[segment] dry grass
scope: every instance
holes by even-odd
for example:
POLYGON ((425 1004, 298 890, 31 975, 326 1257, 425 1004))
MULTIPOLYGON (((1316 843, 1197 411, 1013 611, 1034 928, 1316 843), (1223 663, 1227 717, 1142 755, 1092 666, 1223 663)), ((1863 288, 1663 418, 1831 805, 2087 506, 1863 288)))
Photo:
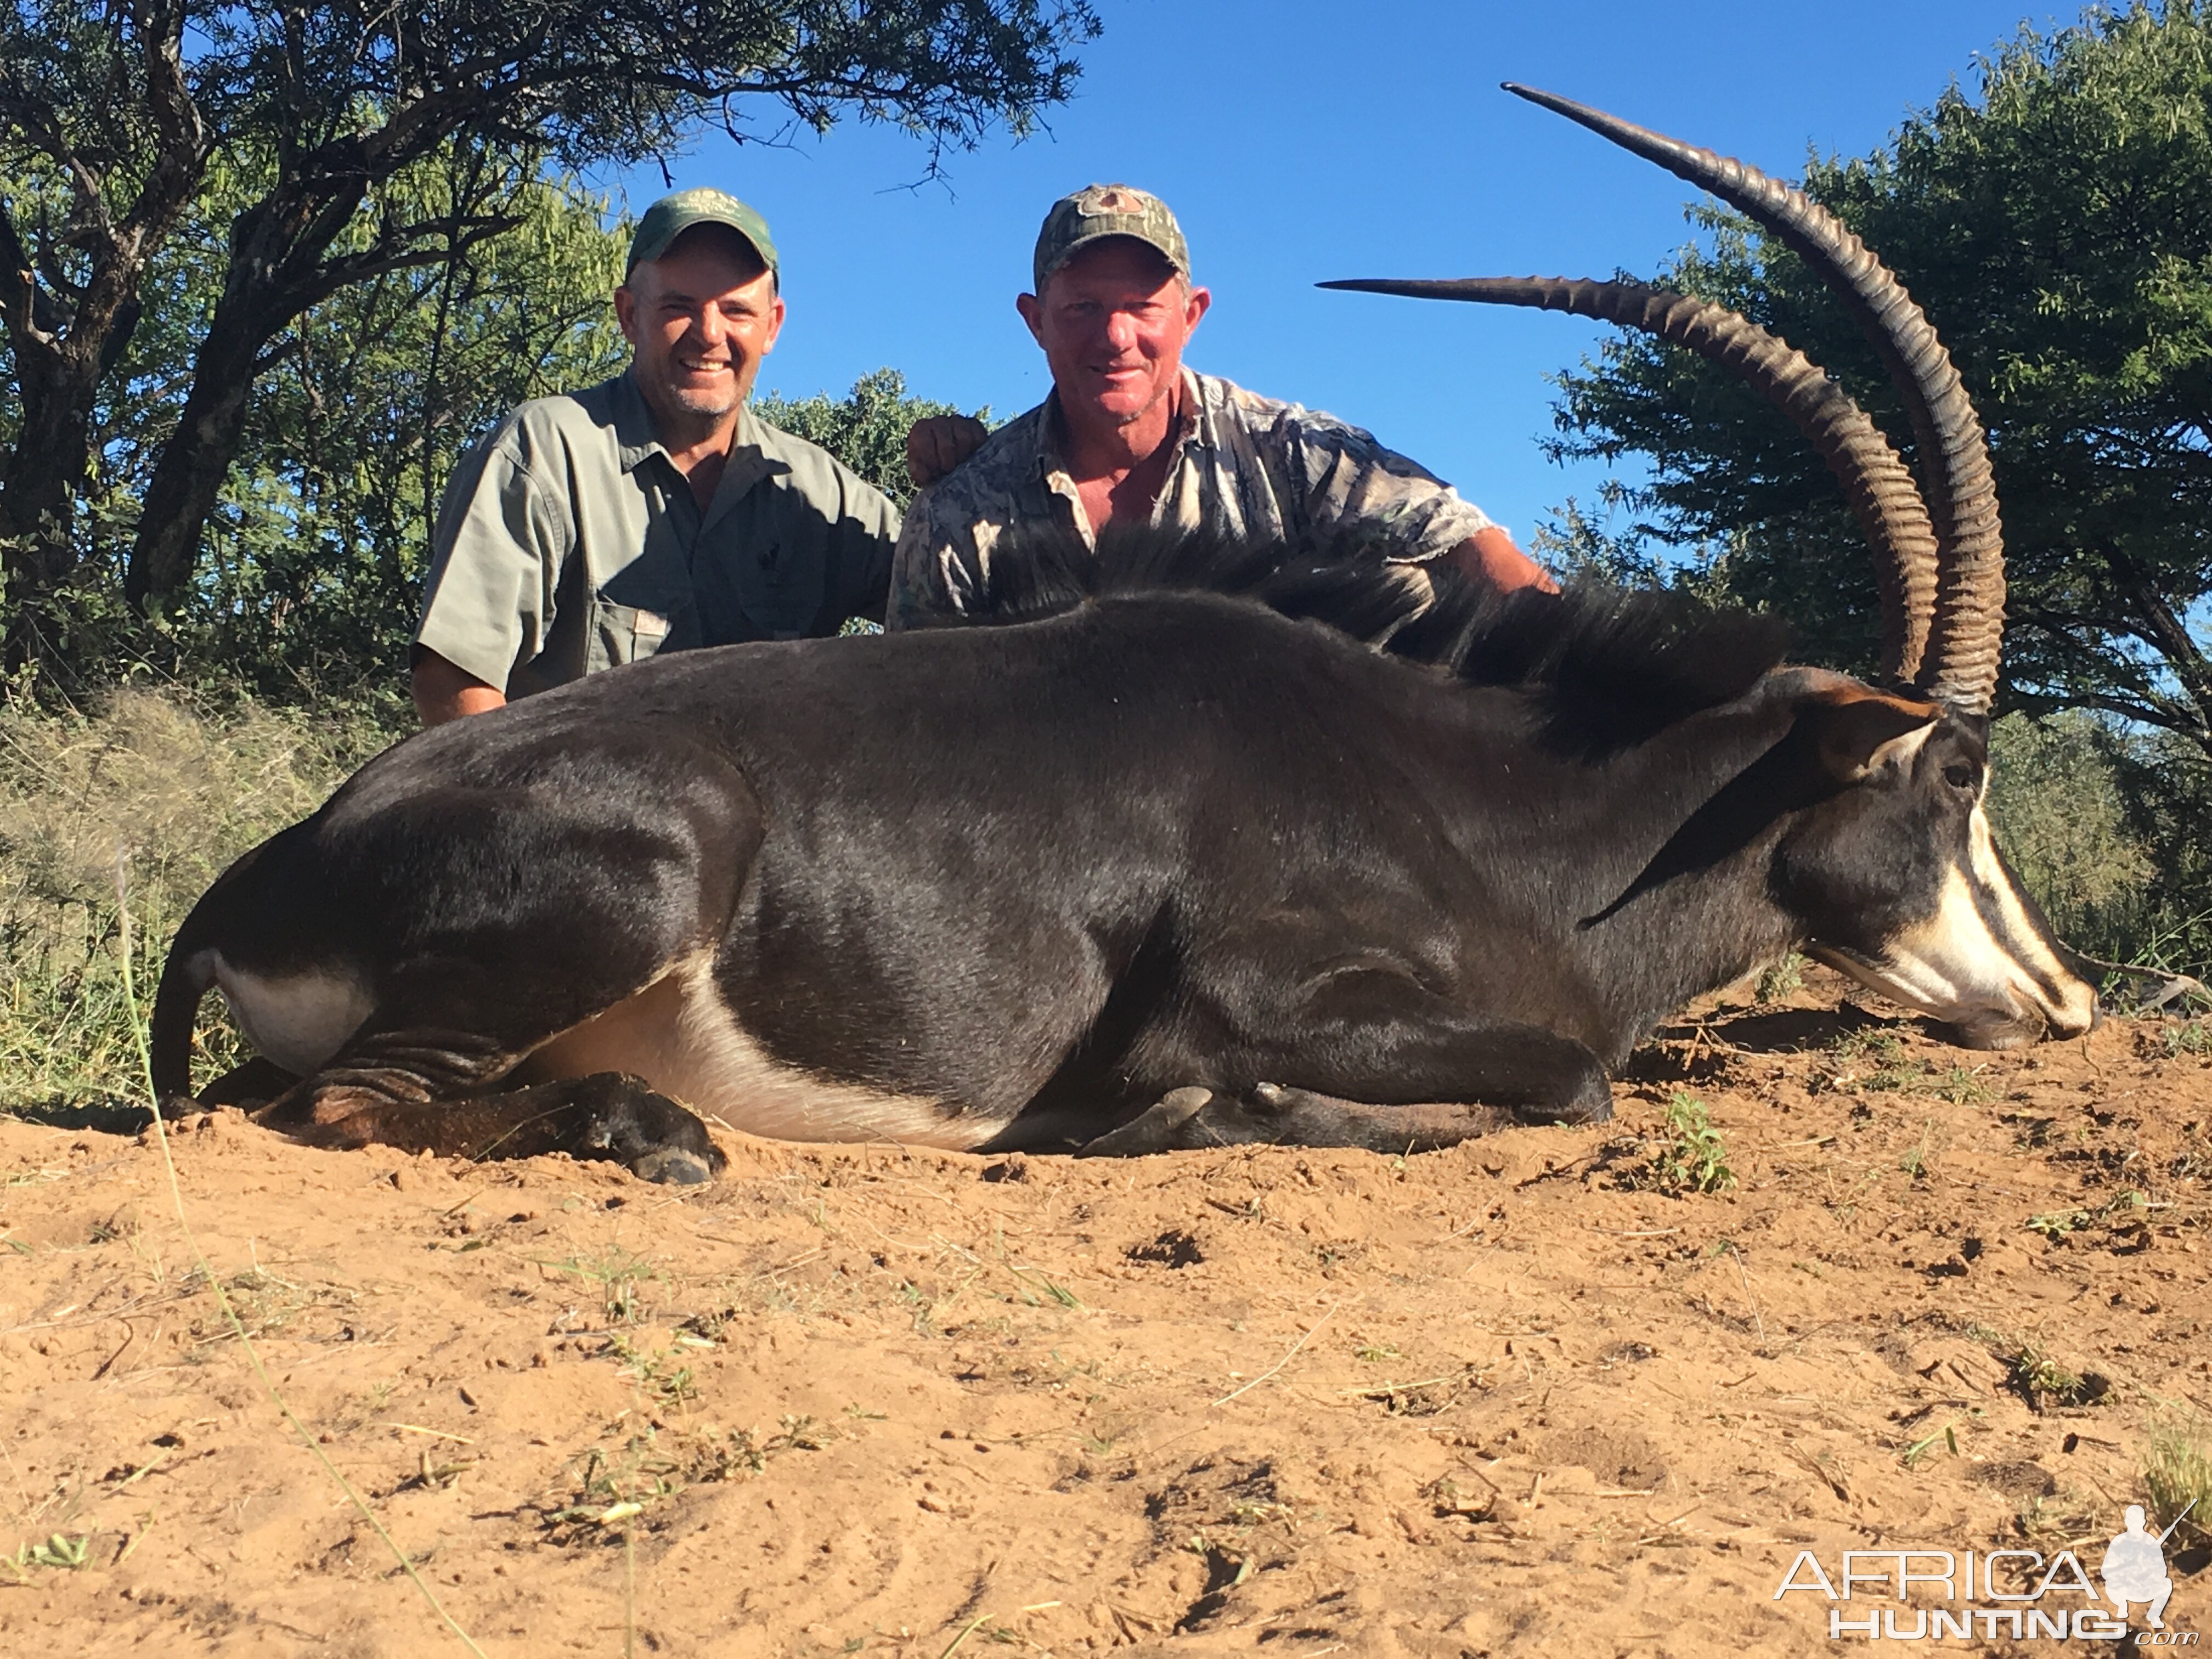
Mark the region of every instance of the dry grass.
POLYGON ((2174 1528, 2188 1540, 2200 1545, 2212 1540, 2212 1426, 2193 1413, 2170 1411, 2155 1415, 2148 1425, 2142 1472, 2143 1483, 2157 1528, 2174 1528))
MULTIPOLYGON (((135 1095, 137 1059, 117 953, 120 938, 114 888, 118 856, 126 861, 134 915, 133 978, 149 1001, 170 935, 200 892, 232 859, 277 829, 309 813, 352 768, 397 735, 355 709, 309 717, 246 705, 220 715, 153 692, 124 691, 91 715, 52 715, 20 706, 0 706, 0 1110, 39 1111, 108 1103, 135 1095)), ((229 1052, 229 1033, 218 1024, 203 1034, 218 1059, 229 1052)))

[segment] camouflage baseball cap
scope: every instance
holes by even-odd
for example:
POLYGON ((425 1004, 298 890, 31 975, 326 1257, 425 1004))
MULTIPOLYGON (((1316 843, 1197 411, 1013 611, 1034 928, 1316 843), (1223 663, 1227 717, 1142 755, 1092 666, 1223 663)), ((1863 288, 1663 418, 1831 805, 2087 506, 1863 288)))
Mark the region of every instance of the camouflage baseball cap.
POLYGON ((1187 245, 1176 218, 1165 204, 1150 193, 1121 184, 1094 184, 1055 203, 1044 221, 1034 251, 1033 276, 1036 289, 1041 291, 1048 276, 1084 247, 1105 237, 1133 237, 1161 252, 1178 275, 1188 280, 1191 273, 1187 245))
POLYGON ((630 246, 624 274, 641 264, 661 258, 679 234, 700 224, 719 224, 734 229, 753 246, 771 274, 778 271, 778 256, 765 222, 755 210, 729 194, 708 186, 672 193, 652 204, 638 223, 630 246))

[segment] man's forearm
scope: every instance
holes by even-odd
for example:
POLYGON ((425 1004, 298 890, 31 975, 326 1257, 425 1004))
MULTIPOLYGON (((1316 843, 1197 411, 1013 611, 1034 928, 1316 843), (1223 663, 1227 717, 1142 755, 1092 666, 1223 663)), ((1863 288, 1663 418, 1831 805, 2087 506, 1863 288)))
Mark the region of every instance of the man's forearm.
POLYGON ((418 647, 411 674, 411 693, 419 714, 426 726, 437 726, 466 715, 483 713, 505 705, 503 691, 473 676, 436 653, 418 647))
POLYGON ((1558 592, 1558 586, 1552 577, 1517 547, 1505 531, 1492 525, 1456 546, 1448 556, 1464 574, 1506 592, 1531 586, 1547 592, 1558 592))

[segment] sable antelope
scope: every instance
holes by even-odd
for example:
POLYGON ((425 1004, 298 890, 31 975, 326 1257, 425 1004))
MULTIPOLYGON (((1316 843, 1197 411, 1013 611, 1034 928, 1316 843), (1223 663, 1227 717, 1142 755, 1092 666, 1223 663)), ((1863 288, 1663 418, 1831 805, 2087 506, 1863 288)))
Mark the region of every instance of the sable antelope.
POLYGON ((194 1009, 217 985, 258 1052, 292 1079, 263 1121, 321 1143, 612 1157, 658 1180, 701 1181, 720 1162, 692 1107, 763 1135, 1114 1153, 1254 1139, 1401 1148, 1442 1146, 1503 1122, 1606 1117, 1606 1072, 1668 1011, 1797 946, 1992 1047, 2088 1029, 2096 996, 1996 852, 1981 805, 2002 605, 1999 529, 1981 430, 1939 342, 1895 280, 1825 210, 1749 168, 1542 94, 1524 93, 1706 187, 1779 233, 1843 293, 1875 337, 1910 407, 1929 504, 1881 433, 1818 368, 1744 319, 1692 299, 1624 283, 1528 280, 1340 285, 1572 310, 1652 331, 1733 367, 1795 419, 1840 477, 1882 571, 1884 684, 1781 664, 1782 630, 1765 617, 1699 613, 1666 596, 1480 594, 1452 575, 1297 549, 1120 546, 1079 567, 1048 558, 993 597, 1012 625, 696 651, 613 671, 409 739, 362 769, 317 814, 248 853, 211 888, 179 930, 161 985, 153 1035, 158 1086, 186 1090, 194 1009))

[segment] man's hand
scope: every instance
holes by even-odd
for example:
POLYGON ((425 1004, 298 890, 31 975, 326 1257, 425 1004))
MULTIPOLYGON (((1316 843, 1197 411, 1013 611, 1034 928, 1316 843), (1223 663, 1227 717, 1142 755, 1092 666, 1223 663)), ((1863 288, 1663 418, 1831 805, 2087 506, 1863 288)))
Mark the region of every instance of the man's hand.
POLYGON ((988 428, 974 417, 957 414, 926 417, 914 423, 906 437, 907 466, 909 477, 916 487, 927 487, 950 473, 973 454, 988 436, 988 428))
POLYGON ((1456 547, 1449 556, 1462 572, 1475 580, 1488 584, 1503 593, 1531 586, 1550 594, 1559 592, 1557 582, 1515 544, 1506 531, 1493 526, 1484 529, 1456 547))
POLYGON ((418 647, 411 674, 411 691, 418 713, 426 726, 436 726, 465 715, 483 713, 505 705, 503 692, 470 674, 441 655, 418 647))

